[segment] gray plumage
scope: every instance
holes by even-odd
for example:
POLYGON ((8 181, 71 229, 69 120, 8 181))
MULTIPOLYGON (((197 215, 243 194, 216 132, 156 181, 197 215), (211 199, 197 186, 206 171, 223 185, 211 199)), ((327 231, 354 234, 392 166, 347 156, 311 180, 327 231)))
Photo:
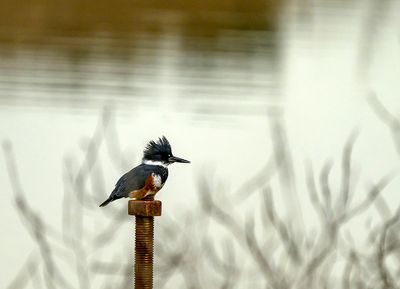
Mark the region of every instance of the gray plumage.
POLYGON ((168 177, 168 169, 164 167, 156 165, 149 165, 141 164, 123 175, 116 184, 114 189, 107 200, 103 202, 99 207, 103 207, 112 201, 122 198, 129 197, 129 193, 133 191, 142 189, 145 185, 147 178, 153 173, 161 176, 162 184, 164 184, 168 177))

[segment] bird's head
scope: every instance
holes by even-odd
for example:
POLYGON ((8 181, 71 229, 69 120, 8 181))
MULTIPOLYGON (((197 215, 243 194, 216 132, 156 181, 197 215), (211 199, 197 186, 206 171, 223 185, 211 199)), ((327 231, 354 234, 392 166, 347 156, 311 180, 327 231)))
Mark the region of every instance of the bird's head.
POLYGON ((145 148, 143 154, 143 163, 150 164, 166 166, 175 162, 186 163, 190 163, 190 161, 177 157, 173 156, 170 144, 166 138, 167 137, 163 136, 156 141, 150 141, 145 148))

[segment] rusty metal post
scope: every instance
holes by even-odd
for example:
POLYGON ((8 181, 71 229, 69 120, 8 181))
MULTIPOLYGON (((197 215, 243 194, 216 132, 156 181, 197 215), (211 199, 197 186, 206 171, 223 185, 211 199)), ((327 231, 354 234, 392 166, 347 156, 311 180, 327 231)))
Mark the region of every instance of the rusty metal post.
POLYGON ((135 289, 153 289, 153 277, 154 233, 154 216, 161 216, 161 201, 155 200, 130 200, 128 204, 128 211, 129 215, 134 215, 136 219, 135 226, 135 262, 134 271, 135 275, 134 286, 135 289))

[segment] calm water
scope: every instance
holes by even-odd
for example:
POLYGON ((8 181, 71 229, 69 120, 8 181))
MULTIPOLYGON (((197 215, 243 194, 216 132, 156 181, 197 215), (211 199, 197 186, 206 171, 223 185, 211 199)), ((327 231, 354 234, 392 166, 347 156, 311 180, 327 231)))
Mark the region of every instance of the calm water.
POLYGON ((193 114, 238 114, 243 115, 264 114, 268 103, 277 98, 276 90, 277 86, 278 58, 271 35, 266 32, 242 32, 228 31, 222 35, 212 39, 200 36, 189 37, 171 33, 161 35, 145 34, 135 35, 131 38, 121 39, 106 36, 88 39, 62 38, 50 39, 46 45, 27 44, 22 46, 6 45, 1 46, 1 68, 3 72, 0 82, 2 88, 0 102, 4 105, 47 107, 56 108, 92 109, 93 114, 106 103, 113 103, 126 112, 130 111, 132 106, 159 109, 166 105, 162 100, 167 98, 171 109, 178 104, 177 112, 193 114))
MULTIPOLYGON (((300 199, 305 198, 304 178, 304 162, 310 159, 318 168, 326 159, 338 160, 345 140, 354 128, 360 128, 360 137, 355 156, 363 181, 375 180, 392 168, 398 168, 398 157, 388 131, 373 111, 367 97, 373 91, 394 114, 400 111, 398 78, 400 70, 398 3, 394 1, 385 18, 369 28, 373 36, 365 32, 365 20, 369 15, 369 6, 360 4, 342 8, 329 1, 330 5, 317 5, 312 18, 295 5, 287 10, 277 31, 222 30, 212 37, 194 33, 190 36, 176 28, 155 34, 147 31, 121 36, 103 33, 89 37, 53 37, 41 44, 33 42, 0 44, 0 136, 13 142, 22 182, 32 205, 54 226, 60 226, 59 212, 63 194, 62 165, 67 157, 80 158, 88 137, 92 135, 104 109, 111 112, 111 126, 115 129, 126 163, 111 165, 115 160, 103 157, 105 189, 99 193, 105 196, 123 170, 139 162, 141 149, 148 140, 164 134, 170 139, 175 153, 192 161, 192 166, 173 166, 168 186, 160 193, 169 215, 177 205, 196 206, 196 179, 205 172, 215 177, 227 190, 234 190, 265 164, 272 149, 271 123, 278 122, 282 125, 289 147, 297 182, 293 184, 300 199)), ((34 245, 21 225, 13 206, 11 190, 2 160, 0 180, 3 185, 1 234, 3 263, 8 265, 3 271, 0 286, 5 287, 34 245)), ((398 192, 400 184, 397 179, 384 194, 396 206, 399 202, 398 192)), ((104 138, 117 142, 117 136, 108 132, 104 138)), ((104 147, 101 155, 107 155, 104 147)))

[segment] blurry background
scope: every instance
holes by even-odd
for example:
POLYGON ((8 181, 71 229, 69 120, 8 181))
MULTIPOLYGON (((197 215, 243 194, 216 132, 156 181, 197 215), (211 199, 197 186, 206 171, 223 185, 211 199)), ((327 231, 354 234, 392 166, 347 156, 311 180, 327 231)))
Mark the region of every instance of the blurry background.
POLYGON ((163 202, 163 216, 156 221, 156 288, 342 288, 395 288, 400 286, 400 243, 396 229, 399 213, 400 102, 398 98, 400 91, 400 0, 343 1, 339 0, 247 1, 232 0, 214 1, 52 1, 33 0, 26 2, 0 1, 0 134, 3 146, 0 164, 1 200, 1 288, 131 288, 133 251, 132 220, 126 213, 126 202, 122 200, 102 209, 97 206, 108 196, 119 176, 140 162, 142 149, 149 140, 165 135, 171 142, 174 154, 192 161, 190 165, 176 164, 170 167, 170 178, 158 196, 163 202))

